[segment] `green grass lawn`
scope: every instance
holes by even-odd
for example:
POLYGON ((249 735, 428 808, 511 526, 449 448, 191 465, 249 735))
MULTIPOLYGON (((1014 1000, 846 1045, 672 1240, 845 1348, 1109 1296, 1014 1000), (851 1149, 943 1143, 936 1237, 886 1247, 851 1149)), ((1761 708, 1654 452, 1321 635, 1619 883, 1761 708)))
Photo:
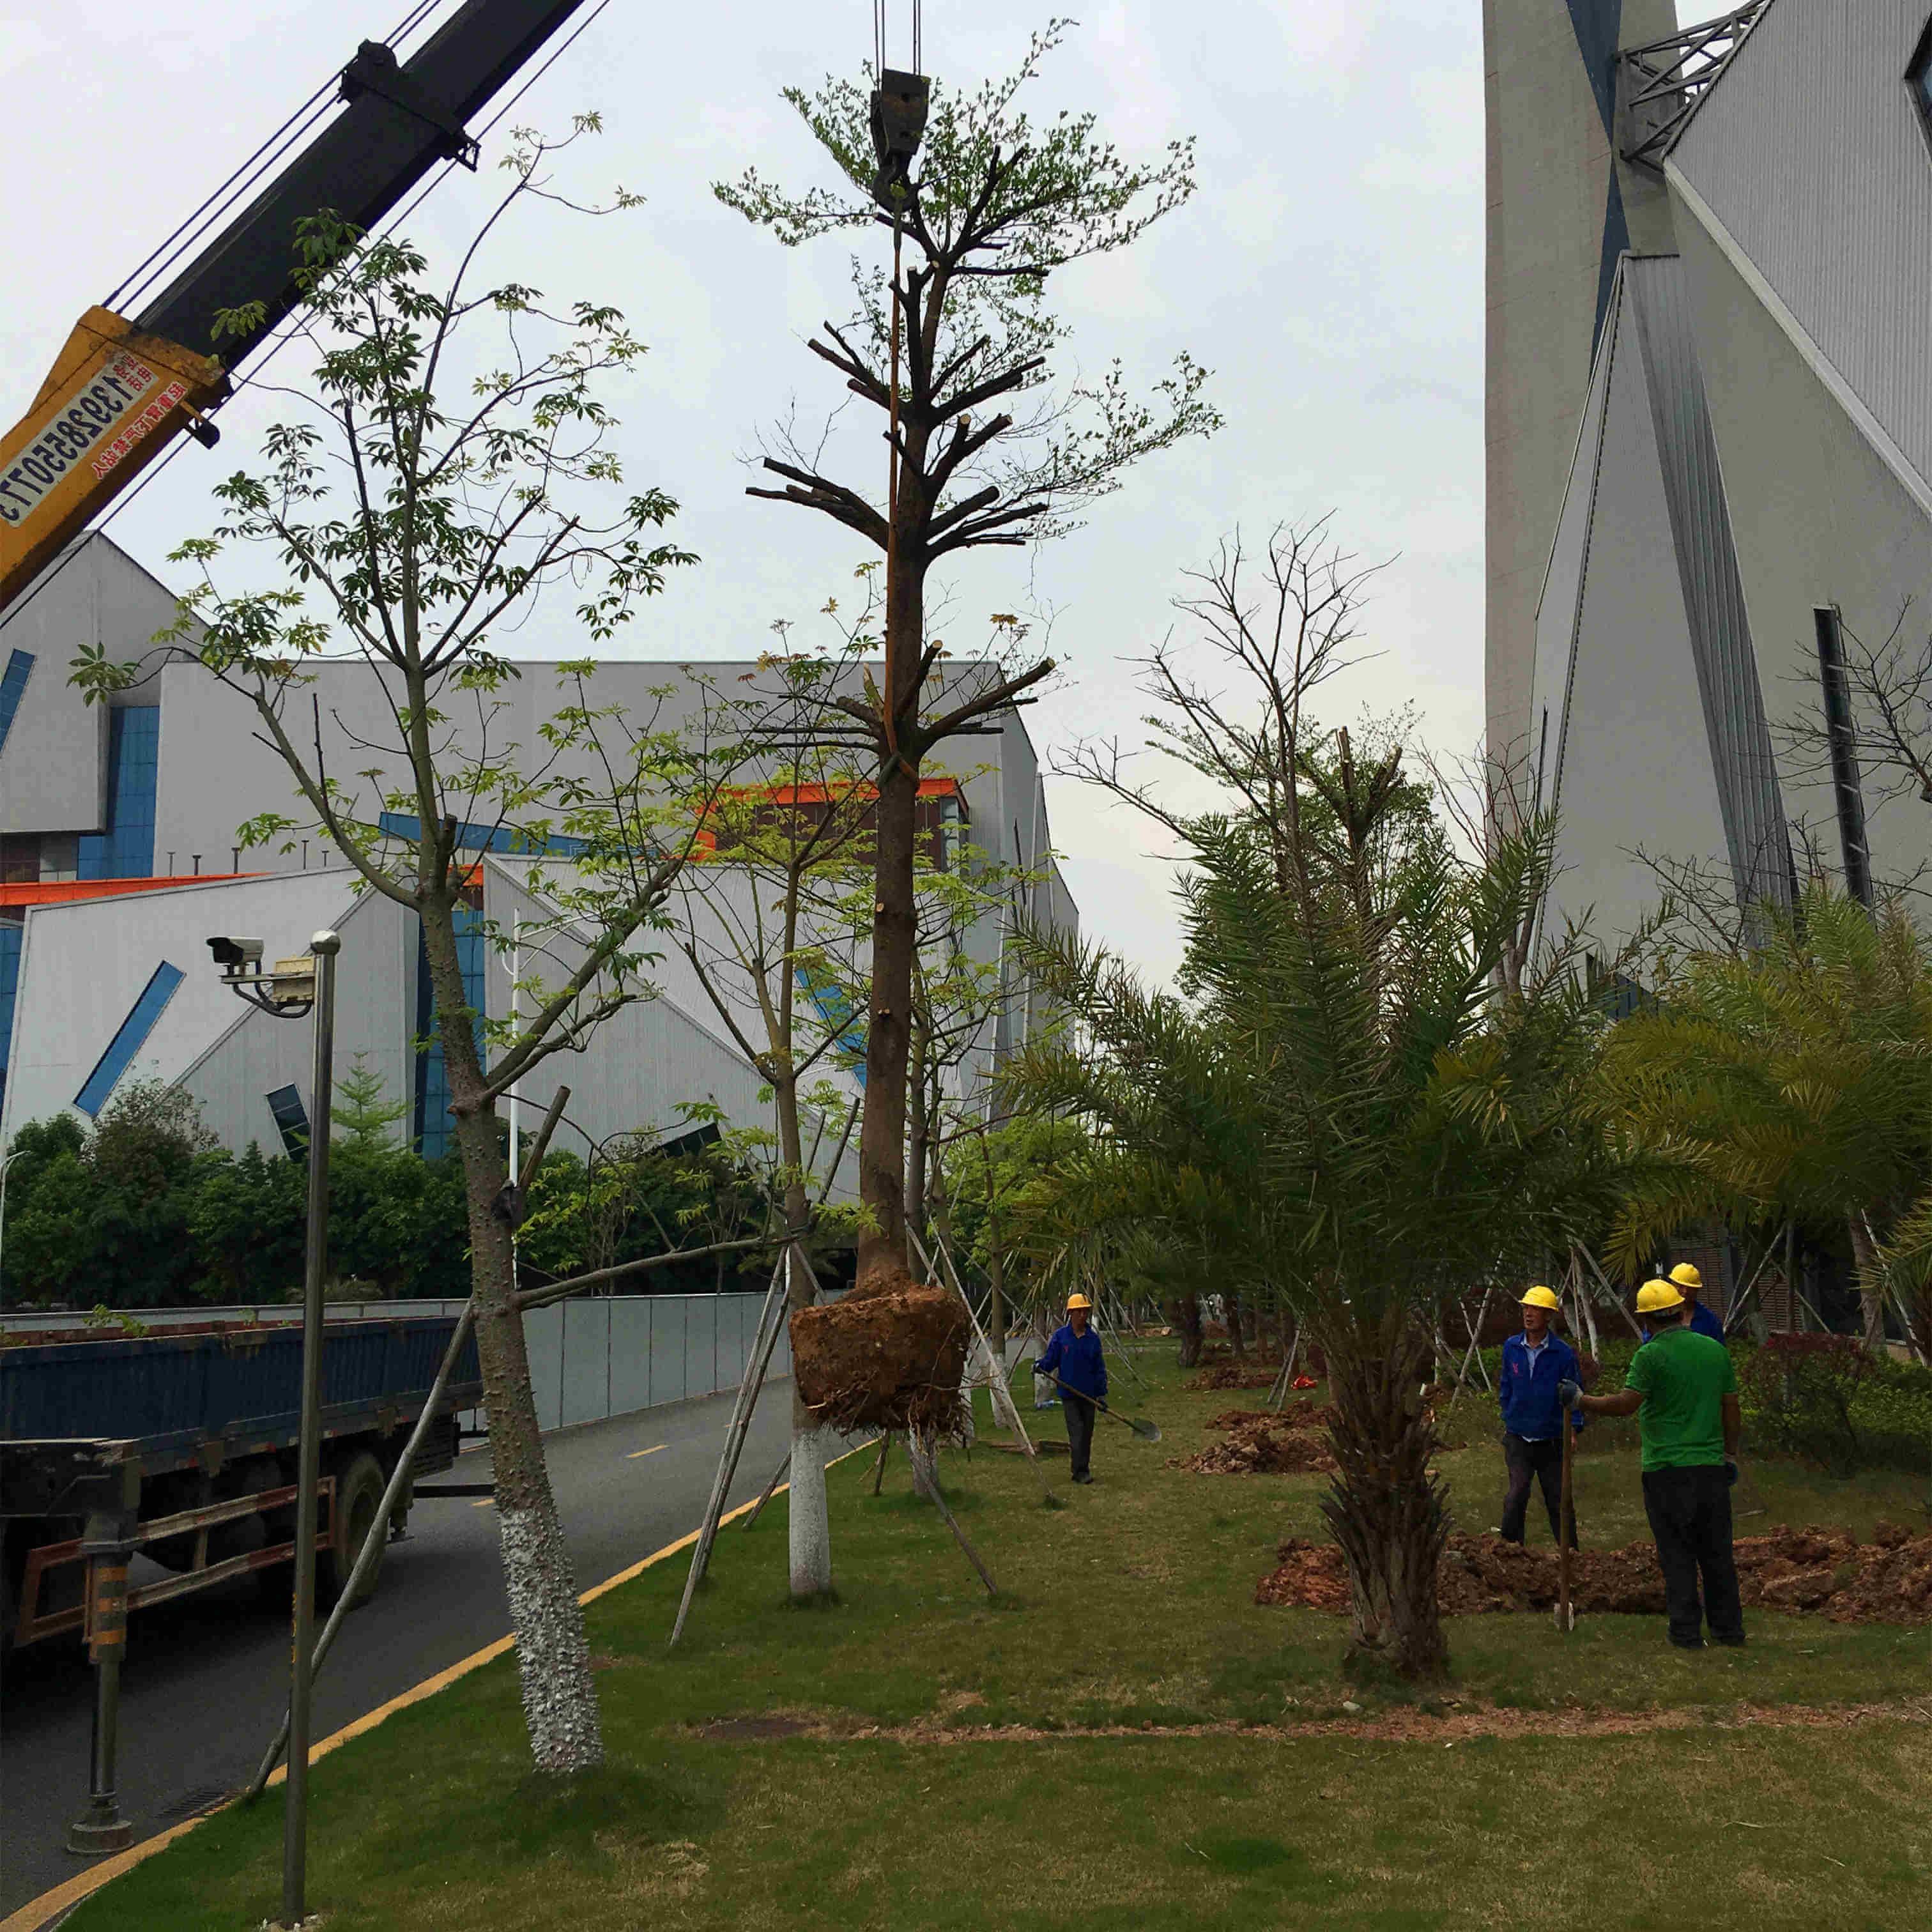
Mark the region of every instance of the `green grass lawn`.
MULTIPOLYGON (((848 1460, 831 1478, 838 1601, 805 1612, 786 1604, 782 1504, 750 1530, 728 1527, 680 1649, 665 1649, 685 1564, 675 1558, 598 1600, 588 1612, 611 1762, 598 1777, 551 1790, 526 1774, 513 1664, 500 1660, 321 1761, 314 1775, 311 1897, 334 1932, 379 1928, 1077 1927, 1611 1927, 1901 1928, 1932 1914, 1932 1829, 1916 1797, 1932 1767, 1928 1636, 1758 1613, 1747 1652, 1671 1652, 1657 1618, 1590 1618, 1566 1639, 1543 1616, 1464 1618, 1450 1625, 1456 1682, 1413 1711, 1339 1677, 1344 1626, 1320 1613, 1257 1608, 1252 1593, 1284 1535, 1317 1534, 1320 1478, 1193 1476, 1168 1464, 1208 1441, 1207 1419, 1260 1394, 1181 1392, 1171 1361, 1149 1353, 1146 1391, 1117 1374, 1116 1399, 1160 1420, 1168 1440, 1151 1449, 1102 1423, 1092 1490, 1056 1484, 1067 1506, 1050 1511, 1021 1459, 986 1451, 944 1460, 949 1496, 1001 1586, 991 1601, 895 1454, 877 1500, 868 1456, 848 1460), (1896 1716, 1780 1728, 1738 1723, 1739 1706, 1895 1706, 1896 1716), (1599 1714, 1682 1710, 1671 1728, 1571 1737, 1550 1735, 1581 1706, 1599 1714)), ((84 1905, 70 1930, 254 1928, 278 1897, 280 1806, 220 1814, 84 1905)), ((1741 1523, 1924 1522, 1924 1481, 1881 1476, 1843 1484, 1768 1464, 1756 1472, 1767 1514, 1741 1523)), ((1605 1433, 1579 1462, 1579 1511, 1586 1541, 1614 1544, 1642 1533, 1634 1455, 1605 1433)), ((1489 1412, 1466 1406, 1442 1463, 1462 1528, 1492 1524, 1502 1474, 1489 1412)))

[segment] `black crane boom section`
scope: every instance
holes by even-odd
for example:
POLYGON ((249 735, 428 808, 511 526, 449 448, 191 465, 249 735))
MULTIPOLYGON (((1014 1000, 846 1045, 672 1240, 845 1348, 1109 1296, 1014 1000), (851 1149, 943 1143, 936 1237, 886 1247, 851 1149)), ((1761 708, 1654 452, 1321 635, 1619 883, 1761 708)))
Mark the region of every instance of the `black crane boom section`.
POLYGON ((142 328, 236 368, 298 304, 296 225, 305 218, 332 210, 361 230, 373 230, 439 161, 475 160, 466 125, 582 5, 584 0, 470 0, 406 63, 380 43, 365 41, 341 77, 345 108, 136 320, 142 328), (258 326, 216 338, 217 316, 257 302, 265 307, 258 326))

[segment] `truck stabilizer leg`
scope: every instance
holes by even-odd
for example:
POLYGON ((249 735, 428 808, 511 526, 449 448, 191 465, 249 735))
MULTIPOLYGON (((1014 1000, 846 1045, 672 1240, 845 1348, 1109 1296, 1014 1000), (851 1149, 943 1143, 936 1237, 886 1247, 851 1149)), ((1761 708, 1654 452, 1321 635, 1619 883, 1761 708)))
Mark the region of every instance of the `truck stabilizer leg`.
POLYGON ((88 1520, 85 1547, 88 1556, 87 1615, 90 1648, 96 1679, 88 1811, 70 1826, 66 1846, 70 1852, 91 1858, 125 1849, 134 1841, 134 1828, 118 1813, 117 1792, 120 1670, 126 1644, 128 1571, 130 1552, 125 1535, 129 1526, 117 1517, 97 1514, 88 1520))

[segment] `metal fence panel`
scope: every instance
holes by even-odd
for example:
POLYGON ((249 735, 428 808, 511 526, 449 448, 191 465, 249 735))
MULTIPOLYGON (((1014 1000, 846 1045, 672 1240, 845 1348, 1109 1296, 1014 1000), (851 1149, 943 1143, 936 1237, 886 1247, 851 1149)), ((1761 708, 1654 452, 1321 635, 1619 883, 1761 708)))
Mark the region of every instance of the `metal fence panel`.
POLYGON ((628 1297, 613 1298, 608 1304, 610 1310, 609 1402, 611 1414, 626 1414, 650 1406, 656 1399, 652 1394, 652 1310, 654 1298, 628 1297))
POLYGON ((609 1413, 610 1300, 599 1299, 564 1303, 560 1400, 561 1426, 604 1418, 609 1413))
POLYGON ((686 1394, 692 1396, 713 1392, 716 1388, 716 1304, 715 1297, 685 1297, 686 1314, 685 1346, 686 1394))
POLYGON ((649 1376, 650 1402, 652 1406, 683 1400, 687 1392, 686 1379, 688 1298, 668 1295, 650 1298, 650 1330, 649 1376))
POLYGON ((539 1428, 548 1431, 560 1426, 562 1412, 561 1382, 563 1365, 562 1327, 563 1304, 525 1312, 525 1339, 539 1428))
POLYGON ((746 1297, 735 1294, 717 1297, 715 1303, 716 1327, 716 1363, 715 1387, 736 1389, 742 1381, 745 1366, 746 1341, 742 1308, 746 1297))

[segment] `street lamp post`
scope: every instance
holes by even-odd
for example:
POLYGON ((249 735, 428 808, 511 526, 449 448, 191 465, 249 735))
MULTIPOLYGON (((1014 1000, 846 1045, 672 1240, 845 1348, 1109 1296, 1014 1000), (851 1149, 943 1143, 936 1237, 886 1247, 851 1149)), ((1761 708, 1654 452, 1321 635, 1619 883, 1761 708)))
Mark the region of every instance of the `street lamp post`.
POLYGON ((320 1445, 320 1409, 332 1096, 333 1036, 339 934, 326 929, 312 935, 308 958, 279 960, 272 974, 263 973, 260 940, 211 938, 208 944, 237 994, 279 1018, 315 1016, 308 1154, 308 1174, 289 1735, 284 1844, 282 1924, 298 1928, 305 1916, 306 1833, 320 1445))

